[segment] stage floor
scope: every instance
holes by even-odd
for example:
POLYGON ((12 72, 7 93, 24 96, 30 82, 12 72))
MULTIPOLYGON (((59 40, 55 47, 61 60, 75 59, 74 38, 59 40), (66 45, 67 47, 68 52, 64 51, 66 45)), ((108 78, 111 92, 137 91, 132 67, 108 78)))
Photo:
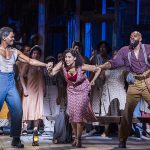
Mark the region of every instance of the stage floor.
MULTIPOLYGON (((93 136, 91 137, 87 137, 82 140, 83 142, 83 148, 79 148, 78 149, 83 150, 119 150, 118 145, 118 140, 116 137, 110 138, 104 138, 97 136, 93 136)), ((76 149, 78 148, 73 148, 70 144, 53 144, 51 139, 50 141, 50 137, 46 136, 40 136, 40 145, 41 146, 37 147, 32 146, 32 137, 31 135, 29 136, 22 136, 21 139, 25 145, 25 146, 24 150, 73 150, 71 149, 78 150, 76 149)), ((132 150, 150 150, 150 140, 142 140, 133 138, 129 138, 128 142, 127 143, 127 149, 132 150)), ((10 146, 11 142, 11 138, 8 136, 0 136, 0 150, 15 150, 15 148, 13 148, 10 146)))

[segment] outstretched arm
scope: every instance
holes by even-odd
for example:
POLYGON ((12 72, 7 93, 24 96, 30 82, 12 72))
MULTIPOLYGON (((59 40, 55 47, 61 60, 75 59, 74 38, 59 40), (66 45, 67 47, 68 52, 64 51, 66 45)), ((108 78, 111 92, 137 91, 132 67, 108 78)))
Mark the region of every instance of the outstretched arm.
POLYGON ((90 71, 95 72, 95 74, 91 82, 91 84, 94 84, 95 81, 98 77, 101 72, 101 68, 99 66, 91 65, 84 64, 82 67, 82 70, 85 71, 90 71))
POLYGON ((58 64, 56 64, 54 68, 50 67, 48 67, 48 72, 49 76, 53 76, 58 73, 61 69, 63 64, 61 60, 58 64))
POLYGON ((50 66, 48 64, 38 61, 39 60, 32 59, 26 56, 21 52, 18 50, 17 49, 18 56, 18 60, 22 62, 27 63, 33 66, 47 67, 50 66))
POLYGON ((104 63, 103 65, 99 65, 99 67, 103 70, 107 70, 111 68, 111 63, 109 62, 104 63))
POLYGON ((83 64, 82 67, 82 71, 88 71, 95 72, 101 67, 93 65, 83 64))
POLYGON ((111 63, 109 62, 107 62, 102 65, 97 66, 93 65, 89 65, 85 64, 82 66, 82 70, 87 71, 91 71, 96 72, 91 82, 92 85, 94 85, 95 81, 98 77, 102 70, 106 70, 111 68, 111 63))

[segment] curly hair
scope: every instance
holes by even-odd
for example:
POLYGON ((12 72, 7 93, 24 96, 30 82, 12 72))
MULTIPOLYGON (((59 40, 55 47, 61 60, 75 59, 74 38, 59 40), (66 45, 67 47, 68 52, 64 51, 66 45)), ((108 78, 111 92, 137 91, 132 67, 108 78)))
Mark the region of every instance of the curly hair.
POLYGON ((63 54, 63 61, 66 68, 67 66, 65 62, 65 57, 67 53, 71 53, 73 57, 76 57, 75 64, 76 69, 77 67, 81 67, 83 63, 82 61, 81 54, 76 50, 72 48, 68 48, 70 49, 66 49, 63 54))

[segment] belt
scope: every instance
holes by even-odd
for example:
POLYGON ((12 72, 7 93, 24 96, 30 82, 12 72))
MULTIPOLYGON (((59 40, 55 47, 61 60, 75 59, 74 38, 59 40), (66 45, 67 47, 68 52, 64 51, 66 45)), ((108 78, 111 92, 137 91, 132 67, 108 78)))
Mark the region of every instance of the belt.
POLYGON ((149 71, 146 75, 140 76, 135 76, 135 79, 139 80, 143 80, 149 78, 150 77, 150 73, 149 71))

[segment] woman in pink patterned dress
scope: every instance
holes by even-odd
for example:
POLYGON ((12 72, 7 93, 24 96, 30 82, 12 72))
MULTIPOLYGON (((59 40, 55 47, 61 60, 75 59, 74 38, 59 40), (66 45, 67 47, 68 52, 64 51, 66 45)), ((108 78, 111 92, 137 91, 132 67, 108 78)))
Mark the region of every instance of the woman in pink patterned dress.
POLYGON ((95 71, 97 72, 94 78, 96 78, 98 73, 99 68, 93 65, 82 64, 82 60, 80 54, 76 50, 72 49, 67 49, 64 53, 64 61, 59 62, 54 68, 49 68, 49 75, 54 75, 62 69, 66 80, 67 82, 67 111, 69 115, 69 119, 71 123, 75 136, 75 140, 73 141, 72 146, 81 147, 81 137, 83 129, 83 125, 85 121, 95 121, 96 118, 95 118, 94 114, 91 109, 89 101, 89 94, 91 89, 91 85, 88 80, 85 74, 85 71, 95 71))

